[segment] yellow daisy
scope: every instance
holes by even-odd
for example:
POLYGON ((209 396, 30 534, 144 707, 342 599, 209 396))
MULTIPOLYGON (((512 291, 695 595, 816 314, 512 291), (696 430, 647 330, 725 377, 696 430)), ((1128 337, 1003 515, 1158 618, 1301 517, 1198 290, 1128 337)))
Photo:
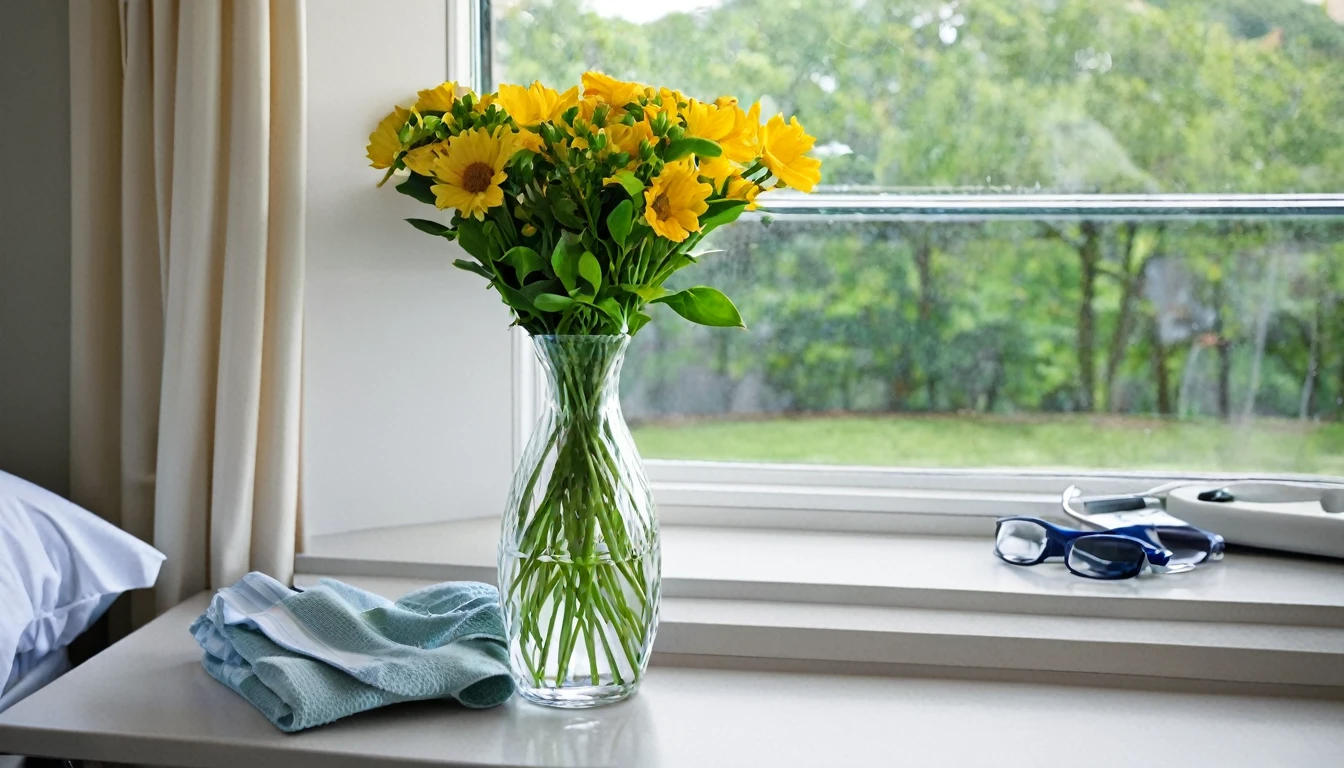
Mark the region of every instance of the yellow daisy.
POLYGON ((736 123, 733 108, 721 108, 715 105, 691 99, 684 113, 686 125, 686 135, 722 143, 734 128, 736 123))
POLYGON ((757 206, 756 199, 761 190, 760 186, 740 176, 734 176, 729 179, 725 197, 729 199, 744 200, 748 202, 746 210, 755 210, 757 206))
POLYGON ((627 104, 635 101, 644 94, 645 89, 642 85, 632 82, 620 81, 602 73, 594 71, 584 72, 581 78, 584 97, 596 97, 616 107, 622 107, 627 104))
POLYGON ((497 103, 508 113, 519 127, 535 126, 542 122, 558 120, 562 113, 578 102, 578 89, 576 85, 562 94, 536 81, 529 86, 513 85, 500 85, 497 103))
POLYGON ((739 168, 725 157, 721 156, 716 158, 707 159, 701 158, 698 170, 699 177, 709 179, 716 191, 722 188, 725 181, 730 177, 740 172, 739 168))
POLYGON ((701 227, 698 219, 708 208, 706 200, 712 191, 710 184, 699 182, 697 169, 691 161, 687 160, 667 164, 645 192, 646 209, 644 215, 650 227, 658 234, 674 242, 683 242, 691 232, 699 231, 701 227))
POLYGON ((761 155, 760 128, 760 106, 759 102, 753 104, 749 110, 744 112, 733 99, 731 106, 720 105, 720 109, 731 112, 734 117, 734 125, 720 142, 723 149, 723 157, 738 163, 749 164, 761 155))
POLYGON ((815 144, 815 137, 807 135, 795 116, 786 124, 782 115, 776 115, 759 131, 762 150, 762 161, 774 176, 788 186, 803 192, 810 192, 820 179, 820 161, 804 155, 815 144))
POLYGON ((416 111, 422 113, 428 111, 449 112, 455 103, 457 96, 457 84, 453 81, 447 81, 434 88, 417 92, 418 99, 414 107, 416 111))
POLYGON ((620 123, 612 124, 603 129, 608 139, 607 152, 623 152, 629 154, 633 162, 637 162, 640 154, 640 145, 643 140, 653 141, 653 133, 651 127, 646 121, 640 121, 631 126, 620 123))
POLYGON ((397 106, 393 112, 387 115, 378 125, 370 136, 367 148, 367 156, 373 168, 384 169, 392 167, 402 149, 398 133, 410 117, 410 111, 397 106))
POLYGON ((447 154, 437 159, 432 167, 433 175, 439 183, 432 186, 431 191, 436 195, 436 206, 441 209, 452 207, 462 216, 483 220, 488 209, 502 205, 504 200, 501 184, 508 178, 503 169, 517 148, 514 134, 503 126, 493 133, 482 127, 451 137, 447 154))
POLYGON ((446 156, 449 146, 446 140, 421 146, 408 151, 403 158, 403 163, 409 170, 424 176, 431 176, 434 163, 441 157, 446 156))

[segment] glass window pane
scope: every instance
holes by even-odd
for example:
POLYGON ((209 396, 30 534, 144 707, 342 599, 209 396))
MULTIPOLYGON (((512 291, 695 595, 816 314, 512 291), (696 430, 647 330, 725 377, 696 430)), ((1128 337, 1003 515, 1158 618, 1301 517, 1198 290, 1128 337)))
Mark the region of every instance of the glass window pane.
POLYGON ((621 400, 648 457, 944 467, 1051 467, 1309 472, 1344 475, 1344 219, 911 222, 870 217, 746 220, 711 235, 712 247, 724 250, 674 277, 674 285, 714 284, 736 301, 750 331, 694 327, 660 307, 632 346, 621 400))
MULTIPOLYGON (((717 252, 675 278, 673 285, 714 284, 736 300, 750 331, 695 328, 665 310, 636 338, 626 367, 622 400, 642 452, 649 458, 807 462, 891 466, 1273 471, 1344 474, 1344 218, 1232 217, 934 220, 858 214, 750 216, 710 237, 717 252)), ((918 2, 694 0, 636 3, 604 0, 493 0, 497 79, 569 86, 589 67, 711 98, 725 92, 801 118, 825 159, 823 192, 1282 193, 1344 190, 1344 9, 1294 0, 1102 0, 918 2)))
POLYGON ((707 100, 725 94, 762 102, 762 114, 795 114, 818 139, 826 185, 881 189, 918 187, 1079 192, 1344 192, 1344 4, 1300 0, 611 0, 494 0, 495 74, 501 81, 574 85, 585 68, 674 88, 707 100))

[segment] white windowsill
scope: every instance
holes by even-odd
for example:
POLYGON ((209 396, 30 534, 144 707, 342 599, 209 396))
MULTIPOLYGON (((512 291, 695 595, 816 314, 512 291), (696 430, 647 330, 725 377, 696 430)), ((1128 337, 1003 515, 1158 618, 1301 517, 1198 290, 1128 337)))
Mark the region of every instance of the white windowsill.
MULTIPOLYGON (((733 659, 1004 670, 1174 678, 1243 684, 1309 686, 1321 692, 1344 692, 1344 563, 1234 551, 1224 562, 1191 573, 1107 583, 1080 580, 1056 564, 1018 569, 992 557, 987 539, 972 538, 665 526, 663 530, 663 608, 656 650, 663 657, 715 658, 734 667, 733 659)), ((453 579, 494 580, 498 520, 480 519, 315 537, 297 565, 299 586, 330 575, 394 597, 426 582, 453 579)))
POLYGON ((336 768, 372 765, 425 766, 636 766, 650 768, 741 766, 956 765, 1033 766, 1052 763, 1050 748, 1064 734, 1138 734, 1132 749, 1103 744, 1085 754, 1087 763, 1098 768, 1133 766, 1138 755, 1163 766, 1195 753, 1197 762, 1223 766, 1332 766, 1344 748, 1344 702, 1215 692, 1193 684, 1186 689, 1117 687, 1109 680, 1034 673, 1013 681, 913 675, 907 670, 896 676, 661 666, 651 669, 642 690, 629 702, 592 711, 549 710, 514 700, 496 709, 472 711, 440 701, 393 706, 292 736, 279 732, 245 701, 207 676, 199 662, 201 651, 185 629, 209 599, 202 592, 0 716, 0 751, 139 764, 226 768, 239 765, 336 768))

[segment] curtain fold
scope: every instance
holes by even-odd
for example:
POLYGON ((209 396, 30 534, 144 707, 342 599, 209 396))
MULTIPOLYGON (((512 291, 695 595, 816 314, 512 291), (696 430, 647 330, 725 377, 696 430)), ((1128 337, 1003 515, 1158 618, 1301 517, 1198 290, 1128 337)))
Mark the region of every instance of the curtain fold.
MULTIPOLYGON (((299 513, 299 434, 304 252, 304 7, 300 0, 72 0, 72 113, 81 114, 80 101, 103 89, 119 95, 119 147, 92 133, 74 138, 99 168, 115 166, 116 194, 75 194, 73 220, 97 222, 75 242, 75 369, 91 377, 72 402, 72 496, 167 554, 153 598, 132 605, 134 626, 200 590, 230 584, 249 570, 262 570, 285 582, 291 578, 299 513), (77 32, 89 46, 120 46, 119 68, 74 46, 77 32), (91 444, 84 439, 110 431, 116 436, 91 444), (107 466, 117 466, 115 482, 107 482, 107 466)), ((89 183, 76 166, 74 184, 89 183)))

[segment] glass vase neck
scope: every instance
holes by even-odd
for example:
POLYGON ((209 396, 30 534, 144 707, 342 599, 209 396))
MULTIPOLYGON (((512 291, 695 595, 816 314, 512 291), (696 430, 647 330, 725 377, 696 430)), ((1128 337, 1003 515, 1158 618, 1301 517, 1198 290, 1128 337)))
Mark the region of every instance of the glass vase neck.
POLYGON ((535 351, 547 381, 548 404, 562 413, 590 412, 618 405, 619 377, 630 336, 623 335, 538 335, 532 337, 535 351))

